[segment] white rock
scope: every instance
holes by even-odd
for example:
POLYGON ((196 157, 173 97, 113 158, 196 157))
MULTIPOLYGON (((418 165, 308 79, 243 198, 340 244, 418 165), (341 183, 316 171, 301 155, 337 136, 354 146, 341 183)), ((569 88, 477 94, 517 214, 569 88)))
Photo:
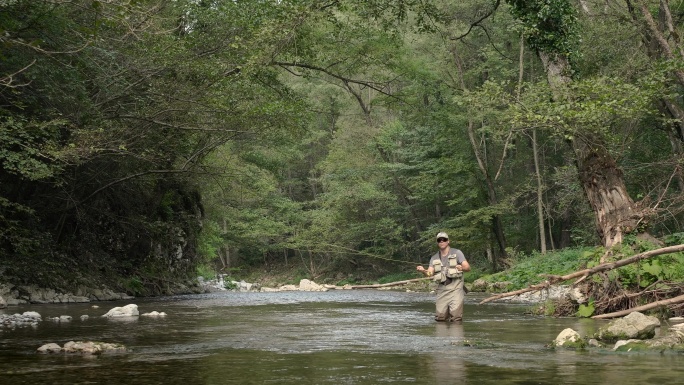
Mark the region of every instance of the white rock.
POLYGON ((616 350, 620 347, 624 345, 626 345, 633 342, 642 342, 642 340, 636 339, 631 339, 627 340, 618 340, 615 344, 612 350, 616 350))
POLYGON ((121 307, 117 307, 113 308, 103 315, 103 317, 113 318, 116 317, 126 317, 137 316, 139 315, 138 306, 135 304, 131 304, 121 307))
POLYGON ((626 316, 612 321, 607 325, 600 328, 596 335, 599 340, 610 340, 616 337, 622 337, 630 339, 638 338, 639 339, 645 339, 652 338, 655 333, 655 329, 660 325, 660 321, 655 317, 645 315, 639 312, 633 312, 626 316))
POLYGON ((38 348, 37 351, 39 353, 58 353, 62 351, 62 349, 58 344, 54 343, 48 343, 38 348))
POLYGON ((588 300, 586 296, 579 288, 575 287, 572 288, 569 288, 569 290, 566 295, 566 297, 574 303, 581 304, 585 304, 588 300))
POLYGON ((568 343, 574 343, 580 341, 581 337, 579 333, 574 330, 570 328, 566 328, 558 335, 554 341, 554 346, 562 346, 568 343))
POLYGON ((165 312, 161 312, 154 311, 150 312, 141 314, 141 316, 158 317, 163 317, 167 315, 165 312))
POLYGON ((328 289, 314 282, 307 279, 301 279, 299 285, 299 290, 302 291, 327 291, 328 289))
POLYGON ((36 312, 32 311, 27 311, 22 314, 23 317, 27 317, 36 319, 40 320, 42 318, 40 314, 36 312))
POLYGON ((104 352, 122 352, 127 350, 123 345, 110 343, 87 341, 80 341, 76 342, 72 341, 68 341, 63 347, 63 351, 67 353, 76 353, 88 355, 100 354, 104 352))

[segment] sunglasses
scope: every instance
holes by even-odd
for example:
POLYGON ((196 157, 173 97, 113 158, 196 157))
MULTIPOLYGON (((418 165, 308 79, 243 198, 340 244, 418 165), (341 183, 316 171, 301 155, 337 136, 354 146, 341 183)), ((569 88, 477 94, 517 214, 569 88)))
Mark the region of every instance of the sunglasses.
POLYGON ((440 238, 436 241, 439 243, 443 242, 447 242, 449 240, 445 238, 440 238))

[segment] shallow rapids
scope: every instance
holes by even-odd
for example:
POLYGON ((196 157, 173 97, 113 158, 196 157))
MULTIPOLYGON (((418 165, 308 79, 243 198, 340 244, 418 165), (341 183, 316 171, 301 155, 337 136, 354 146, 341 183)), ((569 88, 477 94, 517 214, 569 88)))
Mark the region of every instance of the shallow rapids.
POLYGON ((22 305, 0 310, 5 313, 38 312, 45 319, 36 326, 0 331, 0 379, 2 384, 161 384, 375 384, 388 382, 422 384, 589 384, 612 383, 620 384, 677 383, 684 377, 684 357, 677 355, 639 354, 549 349, 548 344, 567 326, 587 336, 607 321, 567 318, 549 318, 529 315, 525 306, 505 304, 476 305, 481 298, 471 293, 466 298, 464 320, 460 325, 433 322, 434 297, 426 293, 407 293, 395 291, 356 290, 323 292, 225 293, 141 299, 131 301, 60 305, 22 305), (55 342, 61 345, 72 340, 90 340, 125 344, 130 352, 95 357, 35 354, 36 349, 46 343, 55 342), (169 315, 161 318, 138 317, 122 320, 101 318, 110 308, 135 302, 141 312, 163 311, 169 315), (44 321, 62 315, 73 316, 70 322, 44 321))

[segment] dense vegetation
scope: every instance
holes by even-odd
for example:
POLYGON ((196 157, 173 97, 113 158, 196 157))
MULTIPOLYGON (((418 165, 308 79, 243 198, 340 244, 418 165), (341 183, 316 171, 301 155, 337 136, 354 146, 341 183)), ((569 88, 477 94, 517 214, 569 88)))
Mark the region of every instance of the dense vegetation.
POLYGON ((0 272, 8 282, 66 289, 79 285, 108 285, 136 294, 164 293, 202 273, 257 268, 264 272, 298 266, 308 278, 347 281, 411 271, 434 250, 434 233, 445 230, 481 271, 498 271, 519 261, 519 256, 598 246, 620 253, 621 244, 638 234, 681 239, 684 123, 684 53, 680 40, 684 4, 677 1, 463 0, 327 0, 236 1, 206 0, 0 0, 0 272))

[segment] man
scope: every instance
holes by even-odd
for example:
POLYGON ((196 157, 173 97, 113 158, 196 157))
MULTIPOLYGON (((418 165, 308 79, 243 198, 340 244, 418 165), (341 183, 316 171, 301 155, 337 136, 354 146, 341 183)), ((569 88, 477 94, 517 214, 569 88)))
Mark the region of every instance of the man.
POLYGON ((439 251, 431 257, 428 269, 426 269, 422 266, 417 266, 417 270, 429 277, 433 277, 433 280, 438 284, 436 292, 436 306, 435 321, 460 321, 462 320, 465 291, 463 277, 463 272, 470 271, 470 266, 461 250, 450 248, 448 235, 443 231, 437 234, 437 240, 439 251))

